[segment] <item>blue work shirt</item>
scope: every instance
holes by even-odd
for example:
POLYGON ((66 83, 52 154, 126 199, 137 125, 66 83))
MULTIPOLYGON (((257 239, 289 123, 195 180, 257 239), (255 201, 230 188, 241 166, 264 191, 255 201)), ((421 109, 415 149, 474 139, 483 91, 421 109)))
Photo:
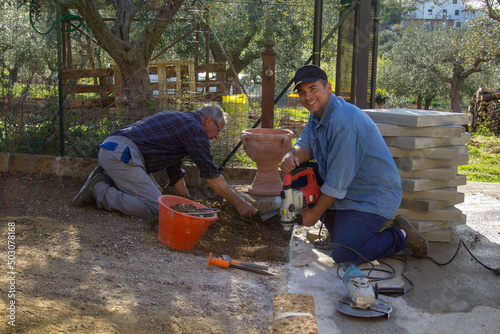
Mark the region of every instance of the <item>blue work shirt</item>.
POLYGON ((145 166, 148 173, 153 173, 165 169, 170 179, 170 184, 173 185, 185 175, 185 171, 181 167, 184 156, 189 155, 200 171, 200 178, 216 178, 221 175, 214 163, 210 148, 209 138, 202 124, 200 117, 193 112, 163 111, 143 119, 133 124, 113 132, 111 135, 118 135, 126 137, 132 140, 140 150, 144 158, 145 166))
POLYGON ((305 149, 318 163, 318 170, 324 182, 321 188, 321 192, 337 199, 330 209, 341 210, 353 210, 377 214, 389 219, 393 217, 400 205, 402 197, 402 190, 400 176, 390 152, 375 124, 361 109, 332 94, 321 119, 311 113, 309 120, 300 137, 295 145, 305 149))

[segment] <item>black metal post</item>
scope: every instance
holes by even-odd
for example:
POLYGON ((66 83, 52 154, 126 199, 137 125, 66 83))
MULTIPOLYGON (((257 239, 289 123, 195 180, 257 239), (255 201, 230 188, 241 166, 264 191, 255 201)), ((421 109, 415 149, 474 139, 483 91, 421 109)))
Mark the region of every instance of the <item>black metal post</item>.
POLYGON ((374 109, 376 106, 375 98, 376 94, 376 80, 377 66, 378 44, 379 25, 380 19, 380 0, 373 0, 374 2, 373 30, 372 53, 371 76, 370 97, 369 108, 374 109))
POLYGON ((371 0, 361 0, 358 13, 359 14, 357 42, 355 52, 357 56, 356 62, 357 66, 355 74, 356 80, 356 87, 353 88, 356 90, 355 103, 360 109, 368 109, 368 80, 370 57, 370 39, 371 9, 371 0))
POLYGON ((64 144, 64 111, 63 88, 63 78, 62 73, 63 69, 62 48, 62 33, 61 10, 61 3, 57 1, 56 29, 57 27, 57 44, 58 66, 58 87, 59 123, 59 136, 60 156, 64 156, 65 151, 64 144))
POLYGON ((320 66, 321 46, 322 21, 323 0, 315 0, 314 26, 313 47, 313 59, 312 63, 316 65, 320 66))

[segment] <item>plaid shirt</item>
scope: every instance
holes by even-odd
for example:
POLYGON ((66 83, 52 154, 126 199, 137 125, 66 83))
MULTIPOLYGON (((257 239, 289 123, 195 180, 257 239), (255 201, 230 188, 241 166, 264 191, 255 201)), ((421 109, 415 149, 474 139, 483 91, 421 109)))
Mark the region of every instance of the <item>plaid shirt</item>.
POLYGON ((147 172, 152 173, 165 169, 170 179, 170 185, 174 185, 185 175, 185 171, 181 168, 184 156, 189 155, 200 170, 200 178, 216 178, 220 176, 220 172, 215 165, 211 153, 209 139, 198 115, 193 112, 163 111, 148 117, 133 124, 113 132, 111 135, 117 135, 129 138, 138 146, 144 158, 147 172))

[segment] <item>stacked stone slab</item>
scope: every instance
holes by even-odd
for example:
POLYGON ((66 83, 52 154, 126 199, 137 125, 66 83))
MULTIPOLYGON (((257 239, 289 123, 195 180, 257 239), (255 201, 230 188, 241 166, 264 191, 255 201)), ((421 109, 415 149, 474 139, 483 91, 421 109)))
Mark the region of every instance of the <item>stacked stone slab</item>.
POLYGON ((468 164, 468 148, 465 144, 470 141, 470 133, 465 132, 465 127, 470 121, 470 115, 456 113, 408 109, 374 109, 364 111, 372 118, 384 138, 395 161, 401 177, 403 192, 403 198, 400 208, 397 213, 407 216, 418 230, 430 241, 438 241, 449 242, 451 238, 450 228, 459 225, 466 224, 466 217, 455 205, 464 202, 464 194, 457 191, 457 187, 466 184, 466 176, 458 174, 458 166, 468 164))

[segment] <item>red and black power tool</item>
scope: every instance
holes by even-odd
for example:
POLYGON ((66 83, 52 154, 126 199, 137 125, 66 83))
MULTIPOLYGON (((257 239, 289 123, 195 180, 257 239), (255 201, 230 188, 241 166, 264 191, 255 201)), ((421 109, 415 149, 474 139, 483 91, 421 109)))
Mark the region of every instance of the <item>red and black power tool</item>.
POLYGON ((299 213, 305 209, 312 207, 318 200, 321 194, 319 185, 313 167, 298 167, 289 173, 285 174, 283 181, 283 189, 280 194, 282 201, 280 210, 281 222, 285 236, 291 236, 294 224, 301 225, 302 223, 302 217, 299 213), (307 183, 305 186, 293 187, 292 182, 297 180, 302 177, 307 177, 307 183))

